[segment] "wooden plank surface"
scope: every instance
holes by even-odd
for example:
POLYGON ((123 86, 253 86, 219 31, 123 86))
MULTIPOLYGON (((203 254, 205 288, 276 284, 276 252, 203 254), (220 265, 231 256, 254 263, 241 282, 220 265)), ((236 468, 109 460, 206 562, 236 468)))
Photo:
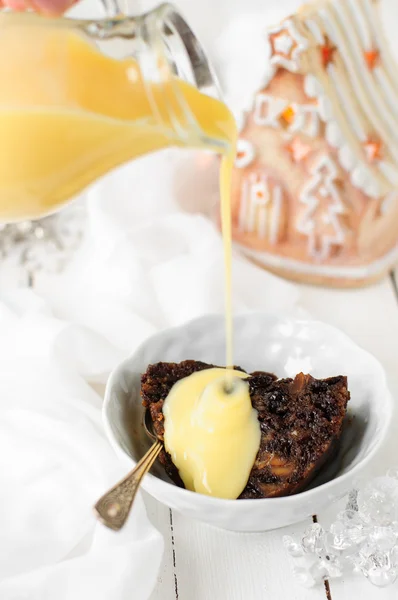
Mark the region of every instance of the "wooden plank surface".
MULTIPOLYGON (((243 534, 223 531, 185 517, 163 507, 159 509, 159 503, 145 495, 145 500, 149 516, 154 525, 162 531, 167 545, 158 579, 158 584, 150 600, 262 600, 266 598, 288 598, 292 600, 324 600, 325 596, 322 588, 308 590, 297 585, 291 568, 287 568, 288 558, 282 544, 283 533, 299 534, 306 525, 305 523, 285 529, 261 534, 243 534), (281 592, 290 596, 280 596, 281 592)), ((307 525, 311 524, 312 520, 308 518, 307 525)))

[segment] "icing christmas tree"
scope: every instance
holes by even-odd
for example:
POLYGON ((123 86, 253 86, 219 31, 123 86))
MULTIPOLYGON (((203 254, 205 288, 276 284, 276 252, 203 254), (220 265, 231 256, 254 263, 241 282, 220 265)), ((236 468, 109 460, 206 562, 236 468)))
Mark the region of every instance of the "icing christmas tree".
POLYGON ((336 186, 337 172, 335 165, 328 157, 323 156, 319 162, 314 165, 311 176, 307 185, 302 191, 300 199, 307 206, 307 210, 302 213, 302 218, 297 224, 297 230, 308 237, 308 254, 315 259, 325 260, 332 255, 333 247, 340 248, 344 242, 344 232, 343 227, 339 220, 340 216, 346 211, 338 190, 336 186))
POLYGON ((354 285, 373 280, 385 274, 398 259, 398 70, 383 34, 376 3, 372 0, 318 0, 306 6, 267 32, 268 56, 258 57, 269 65, 267 80, 253 97, 251 109, 246 113, 241 129, 234 175, 233 200, 233 220, 234 238, 248 255, 265 266, 295 278, 346 285, 354 285))

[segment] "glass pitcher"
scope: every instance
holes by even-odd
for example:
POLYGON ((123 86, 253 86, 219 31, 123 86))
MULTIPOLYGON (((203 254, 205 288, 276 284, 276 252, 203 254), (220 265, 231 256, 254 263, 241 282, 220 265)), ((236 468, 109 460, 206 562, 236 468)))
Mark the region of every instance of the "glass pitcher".
POLYGON ((97 178, 121 164, 149 152, 169 146, 204 147, 225 154, 233 136, 234 123, 229 111, 219 99, 219 91, 215 76, 197 39, 185 21, 172 5, 164 4, 147 14, 137 17, 118 15, 102 20, 49 19, 33 14, 0 13, 0 74, 3 84, 0 88, 0 218, 2 223, 35 218, 49 214, 70 200, 97 178))

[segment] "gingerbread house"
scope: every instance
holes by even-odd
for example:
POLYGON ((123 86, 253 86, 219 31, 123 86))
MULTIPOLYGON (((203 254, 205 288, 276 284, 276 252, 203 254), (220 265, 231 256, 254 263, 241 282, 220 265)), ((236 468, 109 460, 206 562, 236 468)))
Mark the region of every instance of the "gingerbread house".
POLYGON ((372 0, 316 0, 267 32, 269 56, 264 58, 270 67, 266 81, 256 93, 241 125, 237 157, 233 177, 233 237, 240 248, 255 261, 280 274, 307 281, 346 285, 358 285, 382 277, 398 260, 398 70, 383 33, 376 2, 372 0))

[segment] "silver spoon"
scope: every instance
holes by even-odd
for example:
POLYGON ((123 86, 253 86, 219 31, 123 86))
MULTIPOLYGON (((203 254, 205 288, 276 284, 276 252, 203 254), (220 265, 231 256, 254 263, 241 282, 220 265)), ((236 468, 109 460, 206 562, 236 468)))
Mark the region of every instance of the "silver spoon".
POLYGON ((116 531, 120 530, 126 522, 139 487, 144 476, 150 469, 161 450, 163 445, 157 438, 153 429, 153 423, 151 418, 149 409, 147 408, 144 414, 143 424, 146 434, 155 442, 129 474, 102 496, 97 502, 94 507, 94 511, 98 519, 106 526, 116 531))

